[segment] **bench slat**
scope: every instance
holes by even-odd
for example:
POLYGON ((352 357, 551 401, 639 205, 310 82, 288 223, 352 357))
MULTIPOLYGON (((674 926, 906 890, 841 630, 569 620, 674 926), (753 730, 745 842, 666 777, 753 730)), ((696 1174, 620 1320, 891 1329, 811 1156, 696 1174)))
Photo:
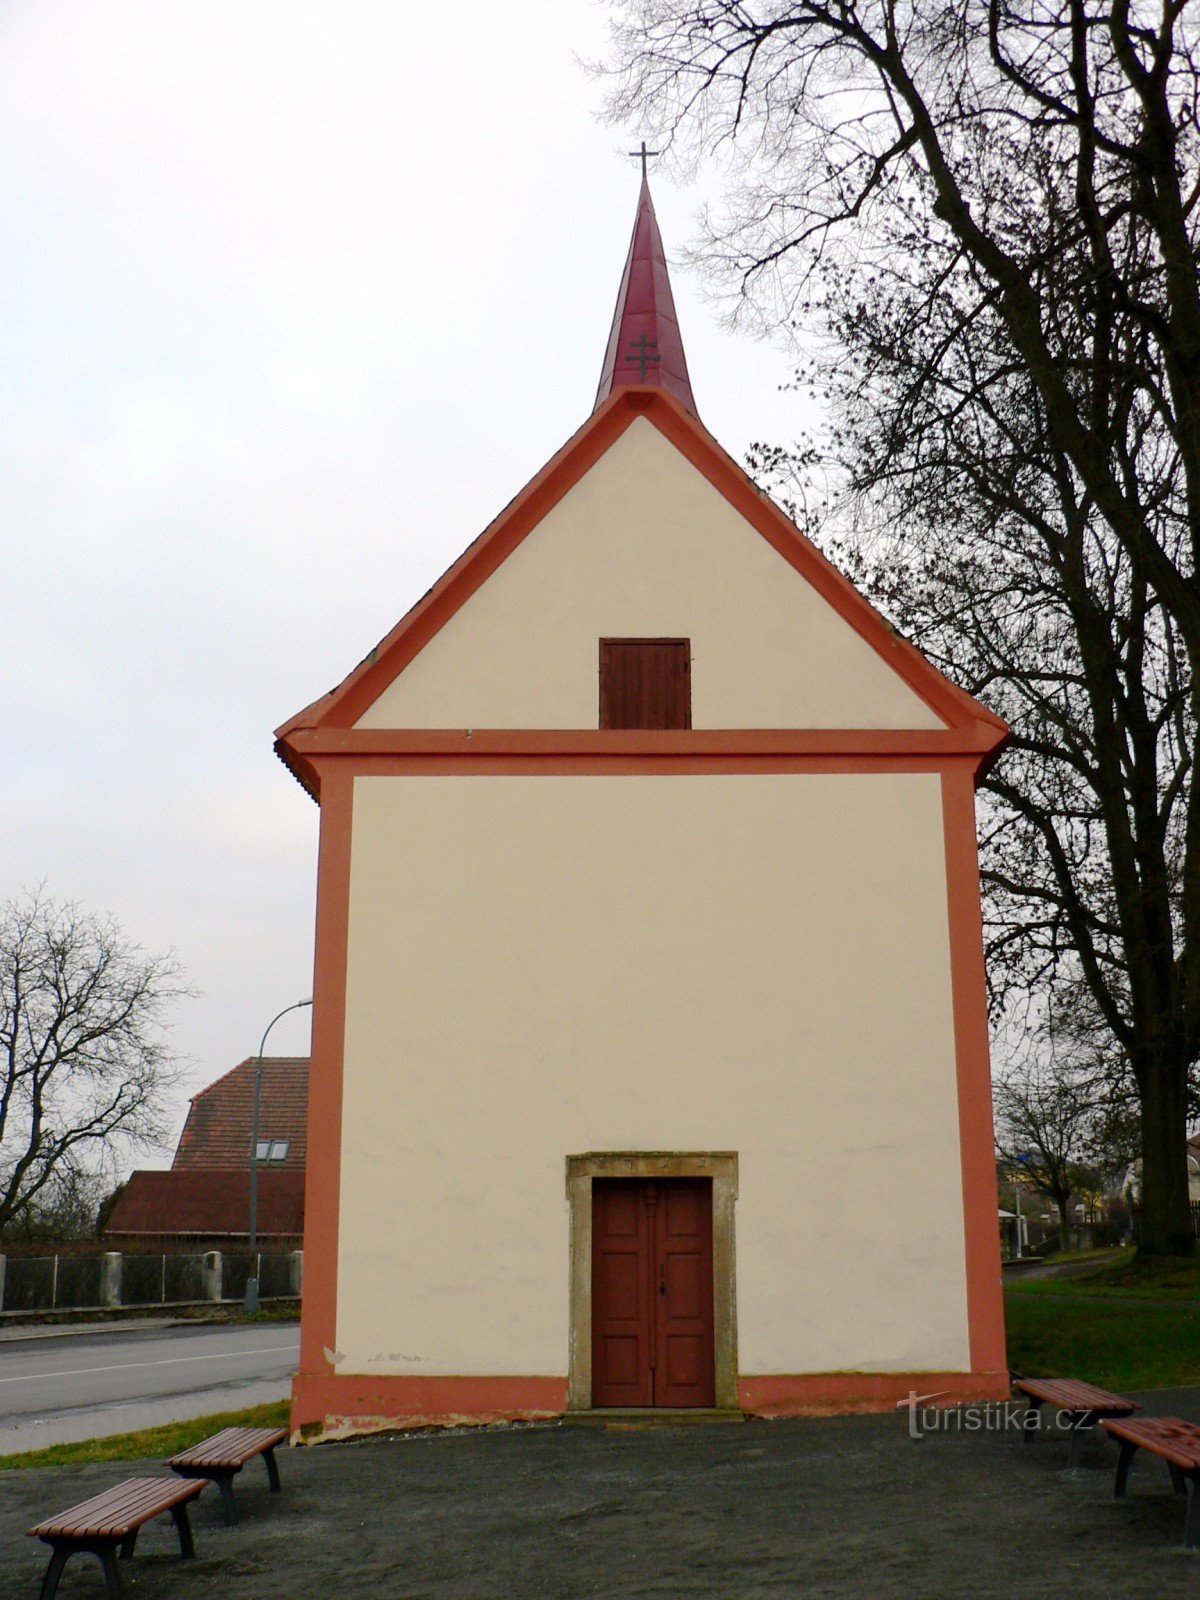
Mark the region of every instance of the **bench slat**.
POLYGON ((235 1427, 226 1429, 173 1457, 167 1463, 171 1468, 184 1467, 192 1468, 211 1467, 231 1468, 243 1466, 256 1456, 285 1443, 289 1436, 287 1429, 256 1429, 235 1427))
POLYGON ((1107 1420, 1102 1424, 1110 1436, 1136 1445, 1181 1470, 1188 1472, 1200 1470, 1200 1427, 1178 1418, 1124 1418, 1116 1420, 1107 1420))
POLYGON ((196 1497, 206 1487, 202 1481, 161 1478, 131 1479, 66 1510, 28 1530, 30 1536, 42 1538, 121 1538, 155 1517, 196 1497))
POLYGON ((1062 1379, 1020 1379, 1013 1384, 1016 1391, 1033 1399, 1071 1411, 1098 1410, 1123 1413, 1131 1413, 1140 1409, 1137 1403, 1080 1380, 1062 1379))
POLYGON ((100 1535, 105 1529, 122 1527, 131 1519, 136 1518, 148 1501, 145 1485, 154 1484, 156 1489, 160 1480, 127 1480, 126 1482, 62 1513, 54 1520, 56 1532, 69 1536, 100 1535))

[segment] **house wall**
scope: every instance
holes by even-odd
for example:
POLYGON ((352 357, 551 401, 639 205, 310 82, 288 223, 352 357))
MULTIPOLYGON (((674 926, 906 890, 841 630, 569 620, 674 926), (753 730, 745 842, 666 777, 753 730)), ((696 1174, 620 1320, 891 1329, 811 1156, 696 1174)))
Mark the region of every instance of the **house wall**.
POLYGON ((933 773, 792 774, 715 776, 357 777, 354 788, 348 941, 336 1329, 337 1375, 566 1375, 569 1253, 565 1157, 590 1150, 737 1151, 736 1245, 739 1363, 742 1374, 969 1370, 963 1211, 940 778, 933 773))
POLYGON ((939 729, 944 723, 853 628, 798 574, 650 421, 638 417, 362 715, 359 728, 596 728, 598 719, 598 642, 601 637, 689 637, 692 645, 693 728, 939 729))

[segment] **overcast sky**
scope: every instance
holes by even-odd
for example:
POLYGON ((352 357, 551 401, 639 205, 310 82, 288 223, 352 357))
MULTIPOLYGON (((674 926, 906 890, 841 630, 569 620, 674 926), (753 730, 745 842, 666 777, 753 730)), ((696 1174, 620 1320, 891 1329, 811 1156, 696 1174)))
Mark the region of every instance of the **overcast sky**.
MULTIPOLYGON (((601 92, 575 61, 603 49, 605 15, 588 0, 462 0, 448 8, 375 0, 144 0, 0 0, 0 329, 0 498, 4 544, 0 796, 0 895, 45 877, 52 892, 110 912, 148 949, 174 948, 201 997, 177 1009, 176 1042, 189 1059, 188 1094, 252 1052, 272 1013, 310 991, 318 811, 272 755, 272 729, 343 677, 579 425, 591 408, 638 192, 630 140, 596 121, 601 92)), ((777 392, 791 370, 786 353, 724 330, 718 312, 678 268, 673 281, 698 404, 707 426, 739 458, 750 439, 794 437, 798 402, 777 392)), ((654 194, 668 250, 681 250, 719 173, 687 192, 658 177, 654 194)), ((308 1051, 307 1012, 275 1029, 269 1052, 308 1051)))

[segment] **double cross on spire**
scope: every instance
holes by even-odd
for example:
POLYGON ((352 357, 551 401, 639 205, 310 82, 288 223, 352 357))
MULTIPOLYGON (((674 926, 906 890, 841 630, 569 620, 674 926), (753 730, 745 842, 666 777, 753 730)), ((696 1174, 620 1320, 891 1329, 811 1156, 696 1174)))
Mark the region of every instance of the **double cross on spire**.
POLYGON ((696 409, 670 284, 667 263, 649 189, 647 171, 648 160, 661 152, 650 150, 642 140, 640 149, 627 154, 641 161, 642 179, 630 248, 623 273, 596 400, 597 408, 615 388, 632 385, 651 385, 669 390, 695 415, 696 409))

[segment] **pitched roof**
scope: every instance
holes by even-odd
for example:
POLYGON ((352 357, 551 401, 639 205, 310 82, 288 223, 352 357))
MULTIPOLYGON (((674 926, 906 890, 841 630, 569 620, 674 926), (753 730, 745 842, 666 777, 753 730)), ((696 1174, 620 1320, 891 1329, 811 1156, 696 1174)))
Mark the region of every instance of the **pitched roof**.
MULTIPOLYGON (((393 629, 336 688, 292 717, 277 730, 276 752, 307 790, 317 797, 320 785, 309 755, 371 746, 372 733, 352 730, 364 711, 636 419, 642 416, 663 433, 758 532, 948 724, 946 743, 987 760, 1003 744, 1008 732, 1002 720, 943 675, 894 629, 750 478, 677 397, 662 387, 626 384, 618 386, 566 444, 393 629)), ((583 736, 594 741, 605 737, 592 731, 583 736)))
MULTIPOLYGON (((248 1237, 249 1170, 198 1169, 133 1172, 106 1222, 105 1235, 206 1236, 248 1237)), ((301 1237, 304 1225, 304 1172, 259 1169, 258 1232, 261 1237, 301 1237)))
MULTIPOLYGON (((257 1058, 247 1058, 193 1097, 172 1165, 172 1170, 249 1168, 257 1058)), ((272 1170, 303 1171, 306 1158, 308 1080, 309 1058, 263 1058, 263 1082, 259 1124, 260 1140, 286 1140, 290 1144, 286 1159, 272 1163, 272 1170)))
POLYGON ((643 174, 633 232, 621 282, 594 409, 598 408, 615 388, 638 383, 665 388, 675 395, 692 414, 697 414, 670 283, 668 267, 647 180, 643 174))

